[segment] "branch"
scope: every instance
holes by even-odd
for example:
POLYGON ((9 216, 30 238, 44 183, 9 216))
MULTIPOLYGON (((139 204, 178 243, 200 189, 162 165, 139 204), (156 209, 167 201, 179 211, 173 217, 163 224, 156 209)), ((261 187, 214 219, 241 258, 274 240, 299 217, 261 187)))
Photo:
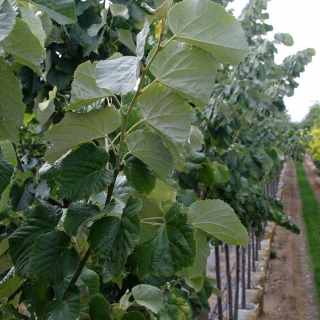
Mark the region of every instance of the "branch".
POLYGON ((91 251, 90 246, 84 256, 80 262, 76 271, 73 276, 64 293, 62 297, 62 300, 65 300, 69 292, 72 285, 75 285, 80 275, 88 260, 91 254, 91 251))

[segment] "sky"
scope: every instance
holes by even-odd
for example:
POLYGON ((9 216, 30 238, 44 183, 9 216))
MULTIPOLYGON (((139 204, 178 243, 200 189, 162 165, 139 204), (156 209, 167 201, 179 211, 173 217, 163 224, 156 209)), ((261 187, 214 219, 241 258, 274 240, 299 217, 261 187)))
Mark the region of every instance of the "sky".
MULTIPOLYGON (((277 63, 281 63, 284 58, 297 52, 309 48, 314 48, 317 54, 312 58, 312 62, 306 67, 305 72, 301 74, 300 78, 295 79, 300 85, 295 91, 294 96, 285 99, 285 103, 289 114, 292 120, 297 122, 301 121, 308 112, 310 107, 316 102, 320 100, 320 21, 319 17, 320 7, 320 0, 272 0, 268 2, 268 9, 265 11, 269 13, 270 19, 264 22, 273 26, 273 31, 269 33, 267 39, 273 40, 273 33, 290 33, 294 40, 294 45, 290 47, 282 45, 277 45, 278 50, 278 54, 275 59, 277 63)), ((234 14, 237 18, 248 1, 249 0, 236 0, 228 5, 228 9, 234 8, 234 14)))

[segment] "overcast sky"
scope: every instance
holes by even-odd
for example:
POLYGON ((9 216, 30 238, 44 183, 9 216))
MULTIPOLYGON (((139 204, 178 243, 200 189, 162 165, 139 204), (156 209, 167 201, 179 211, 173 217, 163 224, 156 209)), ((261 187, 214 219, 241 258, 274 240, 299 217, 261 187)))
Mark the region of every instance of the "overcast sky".
MULTIPOLYGON (((280 63, 286 56, 294 54, 298 51, 308 48, 314 48, 317 54, 313 57, 312 61, 306 68, 305 72, 296 80, 300 85, 295 91, 294 96, 285 99, 287 109, 293 121, 300 121, 308 112, 310 106, 315 102, 320 100, 320 20, 319 16, 320 8, 320 0, 272 0, 268 2, 268 7, 267 11, 271 18, 265 22, 272 25, 274 29, 268 37, 271 41, 273 38, 273 34, 279 32, 292 34, 295 44, 291 47, 287 47, 283 45, 277 45, 279 54, 276 57, 276 62, 280 63)), ((240 14, 242 9, 249 0, 235 0, 230 4, 228 8, 235 8, 234 14, 237 18, 240 14)))

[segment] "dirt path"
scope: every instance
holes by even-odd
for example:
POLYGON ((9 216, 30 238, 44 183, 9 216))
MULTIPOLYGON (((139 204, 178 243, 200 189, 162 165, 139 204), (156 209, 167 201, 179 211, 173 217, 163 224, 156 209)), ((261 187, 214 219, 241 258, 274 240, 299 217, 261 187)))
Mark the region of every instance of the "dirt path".
MULTIPOLYGON (((272 249, 276 254, 276 259, 272 260, 272 265, 269 280, 269 286, 267 290, 267 299, 264 310, 263 320, 315 320, 320 319, 317 312, 317 306, 315 301, 313 285, 313 280, 309 265, 309 258, 307 253, 306 236, 301 214, 301 205, 299 193, 297 185, 296 174, 293 161, 289 160, 287 164, 282 196, 282 202, 284 206, 284 210, 301 229, 301 235, 295 235, 283 228, 277 227, 272 249)), ((319 180, 319 198, 320 196, 320 178, 319 180)))

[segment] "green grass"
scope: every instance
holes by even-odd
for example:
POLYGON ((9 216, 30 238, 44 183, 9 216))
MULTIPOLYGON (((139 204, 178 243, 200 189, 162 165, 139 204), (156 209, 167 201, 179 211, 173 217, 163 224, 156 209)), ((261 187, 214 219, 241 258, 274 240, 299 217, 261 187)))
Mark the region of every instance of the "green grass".
POLYGON ((320 208, 319 203, 315 194, 312 188, 309 183, 307 176, 302 163, 295 162, 296 169, 299 188, 301 197, 302 205, 303 219, 305 224, 307 236, 308 245, 313 267, 313 272, 314 276, 315 286, 318 301, 320 304, 320 208))

